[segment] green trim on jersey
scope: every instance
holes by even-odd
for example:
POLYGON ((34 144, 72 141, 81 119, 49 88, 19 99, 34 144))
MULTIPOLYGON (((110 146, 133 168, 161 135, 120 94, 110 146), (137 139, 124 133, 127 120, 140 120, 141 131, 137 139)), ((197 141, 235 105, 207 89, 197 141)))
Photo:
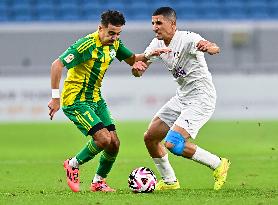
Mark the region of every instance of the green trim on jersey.
POLYGON ((101 90, 100 92, 101 85, 104 75, 110 64, 111 64, 115 57, 121 61, 128 58, 134 54, 130 50, 125 47, 121 40, 118 40, 113 43, 113 45, 103 46, 100 41, 98 31, 97 31, 82 38, 77 41, 66 50, 59 58, 68 70, 67 76, 64 82, 64 87, 62 93, 62 105, 65 106, 71 105, 76 102, 90 101, 94 102, 98 102, 101 98, 101 90))
POLYGON ((119 40, 119 46, 118 50, 116 54, 116 58, 120 61, 124 60, 132 56, 133 54, 131 51, 124 46, 121 40, 119 40))

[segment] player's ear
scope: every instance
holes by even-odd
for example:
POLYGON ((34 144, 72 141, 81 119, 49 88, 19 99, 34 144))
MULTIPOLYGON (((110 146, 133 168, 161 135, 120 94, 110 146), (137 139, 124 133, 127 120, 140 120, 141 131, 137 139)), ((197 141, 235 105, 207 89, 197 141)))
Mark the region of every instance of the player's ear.
POLYGON ((172 23, 171 27, 174 32, 176 29, 176 21, 172 21, 172 23))
POLYGON ((98 29, 100 32, 103 28, 103 26, 101 25, 100 26, 99 24, 98 29))

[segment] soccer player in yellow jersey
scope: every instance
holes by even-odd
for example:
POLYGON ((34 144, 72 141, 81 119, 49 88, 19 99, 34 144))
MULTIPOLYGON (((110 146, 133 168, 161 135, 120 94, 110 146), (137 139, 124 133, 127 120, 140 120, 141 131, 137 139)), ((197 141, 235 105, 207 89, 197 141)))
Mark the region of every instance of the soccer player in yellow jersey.
MULTIPOLYGON (((115 125, 105 101, 102 97, 100 89, 103 77, 109 66, 115 58, 121 61, 123 60, 130 65, 133 65, 135 61, 142 60, 145 55, 136 55, 126 48, 119 38, 122 28, 125 23, 125 18, 120 12, 108 10, 101 15, 101 21, 97 31, 82 38, 77 41, 72 45, 57 59, 52 63, 51 70, 51 78, 52 98, 48 104, 50 119, 53 119, 54 115, 59 109, 61 104, 64 113, 79 129, 85 136, 90 135, 92 137, 80 152, 75 156, 65 161, 64 166, 67 176, 67 182, 72 191, 77 192, 80 190, 79 183, 79 166, 89 161, 101 152, 101 155, 98 168, 90 187, 91 191, 96 191, 111 192, 116 190, 109 187, 105 180, 112 167, 118 153, 120 143, 116 132, 115 125), (60 103, 59 84, 64 66, 68 69, 67 76, 65 80, 60 103)), ((132 70, 133 75, 138 76, 140 73, 140 69, 132 70)))

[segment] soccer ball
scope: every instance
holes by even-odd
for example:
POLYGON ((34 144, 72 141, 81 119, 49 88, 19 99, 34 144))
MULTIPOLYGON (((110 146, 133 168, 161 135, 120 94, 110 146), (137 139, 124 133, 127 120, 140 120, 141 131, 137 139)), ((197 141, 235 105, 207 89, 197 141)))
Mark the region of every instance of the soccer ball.
POLYGON ((149 193, 154 191, 157 180, 155 175, 153 171, 149 168, 144 167, 140 167, 135 169, 130 173, 128 180, 128 183, 130 190, 136 193, 149 193))

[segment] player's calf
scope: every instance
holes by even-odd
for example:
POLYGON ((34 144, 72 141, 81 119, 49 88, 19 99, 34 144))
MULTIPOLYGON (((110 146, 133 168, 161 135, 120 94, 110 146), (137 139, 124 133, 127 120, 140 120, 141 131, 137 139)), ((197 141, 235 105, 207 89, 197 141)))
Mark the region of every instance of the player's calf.
POLYGON ((185 149, 186 141, 185 139, 180 133, 173 130, 169 130, 166 136, 165 141, 165 145, 168 150, 172 153, 178 156, 182 156, 184 149, 185 149))

